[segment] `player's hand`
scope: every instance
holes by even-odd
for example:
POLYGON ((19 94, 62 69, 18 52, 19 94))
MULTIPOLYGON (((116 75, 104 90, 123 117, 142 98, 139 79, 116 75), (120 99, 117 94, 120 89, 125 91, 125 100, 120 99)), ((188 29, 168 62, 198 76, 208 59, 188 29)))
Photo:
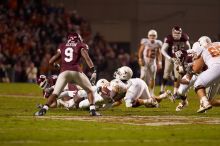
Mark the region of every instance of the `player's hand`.
POLYGON ((92 85, 95 85, 96 80, 97 76, 96 72, 93 72, 91 76, 90 81, 92 85))
POLYGON ((171 60, 174 64, 179 65, 179 62, 177 58, 171 58, 171 60))
POLYGON ((59 69, 60 69, 60 64, 56 63, 53 64, 54 68, 59 69))

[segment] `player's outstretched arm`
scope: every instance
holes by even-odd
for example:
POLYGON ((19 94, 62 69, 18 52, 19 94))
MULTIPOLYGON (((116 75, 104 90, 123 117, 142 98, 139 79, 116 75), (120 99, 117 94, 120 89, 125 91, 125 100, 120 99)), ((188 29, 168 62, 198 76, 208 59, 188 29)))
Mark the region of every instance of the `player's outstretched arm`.
POLYGON ((53 56, 52 57, 49 61, 50 66, 51 65, 55 65, 54 64, 57 60, 61 58, 61 52, 60 51, 56 51, 58 52, 53 56))
POLYGON ((171 58, 168 54, 167 52, 169 45, 168 43, 164 43, 162 46, 161 51, 162 55, 166 58, 170 60, 171 60, 171 58))
POLYGON ((81 54, 84 59, 89 67, 89 68, 93 68, 94 66, 93 62, 90 57, 87 50, 85 49, 81 49, 81 54))

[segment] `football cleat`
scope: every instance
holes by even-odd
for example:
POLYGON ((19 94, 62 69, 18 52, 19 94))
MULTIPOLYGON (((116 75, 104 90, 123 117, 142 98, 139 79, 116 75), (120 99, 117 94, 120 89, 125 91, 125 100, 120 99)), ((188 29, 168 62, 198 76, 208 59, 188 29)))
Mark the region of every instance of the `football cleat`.
POLYGON ((176 111, 180 111, 187 107, 188 105, 188 100, 186 99, 184 100, 183 100, 180 102, 179 103, 177 107, 176 106, 176 111))
POLYGON ((149 106, 147 107, 150 107, 159 108, 159 104, 156 99, 152 99, 151 103, 147 105, 149 106))
POLYGON ((200 105, 200 107, 198 111, 197 109, 197 113, 204 113, 208 110, 212 108, 212 105, 208 102, 205 104, 203 101, 200 105))
POLYGON ((41 109, 33 115, 38 116, 44 116, 45 115, 47 110, 43 108, 41 108, 41 109))
POLYGON ((91 111, 89 112, 91 116, 101 116, 101 114, 94 109, 91 109, 93 110, 89 110, 91 111))

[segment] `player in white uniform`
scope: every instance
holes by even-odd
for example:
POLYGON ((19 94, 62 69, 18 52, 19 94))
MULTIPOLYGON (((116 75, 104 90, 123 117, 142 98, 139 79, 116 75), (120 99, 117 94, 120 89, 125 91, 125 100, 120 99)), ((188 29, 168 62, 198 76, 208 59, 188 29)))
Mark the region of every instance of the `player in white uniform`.
POLYGON ((157 68, 158 70, 162 68, 162 55, 160 50, 162 46, 162 41, 158 40, 157 39, 157 34, 156 30, 152 30, 154 29, 148 31, 148 38, 142 38, 140 44, 139 50, 138 53, 139 63, 141 71, 140 78, 142 79, 149 85, 150 89, 150 94, 153 95, 154 95, 155 80, 156 76, 157 68))
POLYGON ((145 105, 147 107, 157 107, 159 106, 158 102, 159 102, 163 99, 169 96, 171 93, 170 91, 160 95, 159 97, 151 96, 147 85, 142 79, 138 78, 132 78, 133 73, 131 69, 129 67, 125 66, 119 68, 115 74, 116 75, 114 75, 116 79, 120 79, 123 83, 124 81, 124 86, 121 82, 122 90, 122 91, 126 91, 126 93, 124 99, 126 107, 137 107, 141 105, 145 105))
POLYGON ((201 113, 202 113, 211 108, 212 108, 212 106, 208 100, 205 89, 206 88, 214 84, 218 84, 220 79, 220 74, 219 70, 220 66, 220 42, 212 43, 209 37, 203 36, 197 41, 200 43, 201 47, 198 47, 196 52, 198 56, 199 56, 197 60, 195 60, 193 66, 193 70, 195 73, 200 71, 202 67, 204 64, 207 65, 208 69, 201 73, 198 77, 194 85, 196 93, 200 98, 200 107, 198 111, 196 112, 201 113))
MULTIPOLYGON (((107 93, 103 90, 105 89, 101 90, 103 89, 101 88, 106 88, 110 86, 110 82, 108 80, 104 79, 101 79, 97 81, 96 86, 94 86, 92 87, 94 94, 94 99, 95 105, 99 104, 103 104, 106 103, 111 102, 111 100, 110 95, 107 95, 110 93, 107 93)), ((89 100, 87 99, 84 100, 79 103, 79 108, 88 108, 90 105, 89 100)), ((85 97, 87 97, 87 94, 85 94, 85 97)), ((110 90, 105 90, 108 91, 110 90)), ((86 93, 85 91, 84 93, 86 93)))

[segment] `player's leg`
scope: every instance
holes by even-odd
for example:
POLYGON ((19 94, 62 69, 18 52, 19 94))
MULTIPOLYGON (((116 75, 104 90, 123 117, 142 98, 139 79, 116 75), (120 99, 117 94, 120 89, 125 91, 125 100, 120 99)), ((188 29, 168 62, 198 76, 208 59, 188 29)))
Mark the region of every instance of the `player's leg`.
POLYGON ((183 80, 184 83, 180 83, 180 85, 176 93, 177 94, 174 94, 175 101, 176 99, 180 99, 181 100, 177 106, 176 109, 176 111, 180 111, 184 109, 184 108, 188 106, 187 93, 190 88, 191 87, 193 86, 197 78, 196 74, 195 76, 194 74, 192 77, 186 74, 186 76, 185 74, 181 80, 183 80), (190 79, 192 80, 189 80, 190 79))
POLYGON ((141 85, 141 91, 140 89, 139 94, 138 98, 137 98, 140 105, 145 105, 147 107, 159 107, 159 105, 156 99, 152 96, 151 95, 148 87, 146 83, 142 82, 138 83, 141 85))
POLYGON ((155 84, 156 75, 157 67, 155 63, 153 64, 151 64, 149 68, 149 89, 151 96, 154 96, 154 92, 155 84))
POLYGON ((127 107, 136 107, 140 106, 139 102, 137 102, 137 99, 139 95, 140 97, 141 88, 140 84, 136 84, 135 86, 134 84, 130 86, 126 93, 124 99, 126 108, 127 107))
POLYGON ((214 84, 206 89, 207 97, 209 100, 212 106, 220 106, 220 100, 218 99, 214 99, 215 95, 219 94, 220 87, 220 83, 214 83, 214 84))
POLYGON ((146 67, 148 66, 144 65, 146 66, 140 66, 140 77, 143 81, 147 82, 146 73, 147 75, 146 71, 147 73, 146 67))
POLYGON ((176 93, 178 89, 180 84, 180 80, 181 76, 177 70, 177 66, 178 65, 174 64, 174 69, 173 67, 174 71, 174 93, 173 91, 174 95, 176 93))
POLYGON ((46 112, 53 103, 57 101, 56 100, 60 94, 62 90, 63 90, 67 83, 68 73, 69 75, 68 71, 63 71, 65 72, 60 73, 57 79, 54 89, 53 93, 49 96, 47 101, 45 105, 40 109, 41 110, 37 112, 36 111, 35 116, 42 116, 46 114, 46 112))
POLYGON ((166 58, 165 60, 165 64, 163 77, 161 86, 160 93, 164 93, 165 91, 165 86, 168 80, 168 79, 170 76, 173 69, 173 64, 170 60, 166 58))
POLYGON ((197 79, 194 85, 195 89, 196 92, 200 99, 200 109, 196 112, 200 113, 202 113, 204 112, 212 107, 208 100, 208 97, 207 99, 205 88, 209 87, 210 86, 219 81, 220 77, 219 66, 215 66, 217 67, 214 67, 210 69, 208 69, 200 74, 197 79))
POLYGON ((81 87, 87 92, 88 100, 90 104, 90 114, 93 116, 98 116, 101 115, 97 112, 96 111, 95 107, 94 103, 95 105, 94 91, 92 90, 92 86, 87 76, 83 73, 78 72, 74 72, 72 75, 74 78, 74 82, 81 87))

